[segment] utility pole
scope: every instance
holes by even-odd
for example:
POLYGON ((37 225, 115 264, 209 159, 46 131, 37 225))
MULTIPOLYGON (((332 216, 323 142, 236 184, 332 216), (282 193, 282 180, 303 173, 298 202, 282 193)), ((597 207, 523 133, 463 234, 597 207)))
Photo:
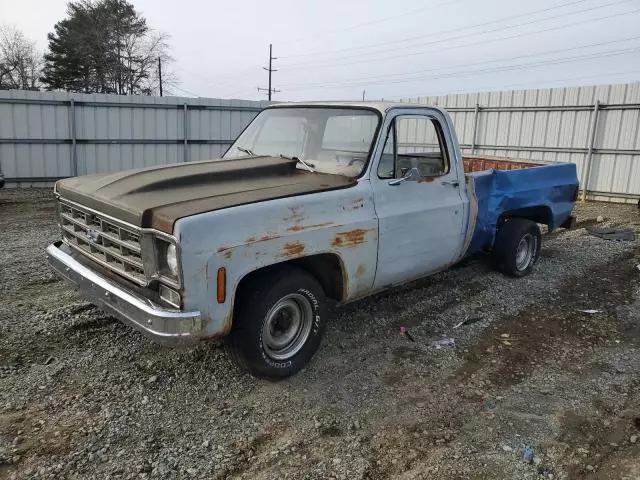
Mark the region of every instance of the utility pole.
POLYGON ((362 95, 362 100, 364 103, 365 99, 365 96, 366 90, 363 90, 362 95))
POLYGON ((162 58, 158 57, 158 65, 159 85, 159 93, 162 98, 163 95, 162 74, 161 63, 161 59, 162 58))
POLYGON ((272 61, 277 59, 277 57, 273 57, 272 52, 272 44, 269 45, 269 68, 264 67, 262 68, 268 72, 268 89, 257 87, 257 92, 263 91, 267 91, 268 100, 271 101, 273 93, 277 93, 281 91, 272 88, 272 72, 278 71, 272 68, 272 61))

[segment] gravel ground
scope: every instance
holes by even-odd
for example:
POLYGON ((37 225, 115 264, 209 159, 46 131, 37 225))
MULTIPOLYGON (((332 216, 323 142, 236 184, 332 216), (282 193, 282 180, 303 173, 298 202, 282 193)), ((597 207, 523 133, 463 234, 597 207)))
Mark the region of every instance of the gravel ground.
MULTIPOLYGON (((297 376, 277 383, 261 381, 237 370, 220 343, 189 349, 170 349, 155 344, 96 309, 48 271, 44 247, 58 237, 50 190, 0 190, 0 429, 0 478, 72 478, 349 479, 532 479, 539 478, 640 479, 640 269, 640 242, 610 242, 588 235, 583 228, 545 235, 541 259, 533 275, 516 281, 491 271, 486 258, 474 258, 447 272, 336 310, 324 343, 311 365, 297 376), (435 349, 429 342, 448 337, 456 339, 453 347, 435 349), (598 314, 581 313, 581 309, 598 309, 598 314), (414 342, 399 330, 407 327, 414 342), (454 328, 464 318, 469 323, 454 328)), ((577 207, 579 226, 595 223, 599 215, 602 225, 627 226, 640 233, 640 211, 634 206, 591 204, 577 207)))

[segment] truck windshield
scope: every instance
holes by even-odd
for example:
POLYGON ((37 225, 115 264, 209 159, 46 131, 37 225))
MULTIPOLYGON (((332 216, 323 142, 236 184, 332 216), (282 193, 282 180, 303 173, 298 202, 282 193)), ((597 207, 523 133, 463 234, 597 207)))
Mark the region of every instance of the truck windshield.
POLYGON ((262 111, 236 140, 223 157, 225 159, 256 156, 283 156, 299 159, 298 168, 303 170, 354 177, 359 176, 365 167, 380 118, 374 111, 350 108, 322 108, 288 107, 267 109, 262 111))

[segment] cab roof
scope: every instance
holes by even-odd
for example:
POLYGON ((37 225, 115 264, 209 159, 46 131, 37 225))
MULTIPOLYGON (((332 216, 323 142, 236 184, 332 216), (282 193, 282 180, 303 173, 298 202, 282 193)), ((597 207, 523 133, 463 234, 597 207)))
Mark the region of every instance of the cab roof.
POLYGON ((376 110, 382 113, 384 113, 394 108, 440 108, 438 107, 429 105, 421 104, 398 102, 379 102, 345 101, 316 101, 312 102, 290 102, 274 103, 267 106, 266 108, 299 107, 334 107, 357 108, 367 108, 376 110))

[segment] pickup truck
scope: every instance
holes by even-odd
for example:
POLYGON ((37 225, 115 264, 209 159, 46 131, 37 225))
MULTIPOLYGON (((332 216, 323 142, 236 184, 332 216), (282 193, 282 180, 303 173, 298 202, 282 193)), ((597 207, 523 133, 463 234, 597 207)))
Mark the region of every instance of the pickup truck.
POLYGON ((155 340, 174 345, 194 344, 215 337, 227 337, 230 351, 239 364, 257 376, 274 379, 290 376, 306 365, 317 350, 327 324, 327 303, 344 304, 442 270, 477 252, 489 252, 497 269, 514 278, 529 274, 541 253, 541 223, 551 229, 572 226, 572 210, 579 190, 575 164, 542 165, 462 156, 450 116, 443 109, 411 104, 330 102, 273 104, 259 113, 220 159, 167 165, 59 180, 54 188, 62 239, 47 248, 48 259, 55 272, 79 288, 96 305, 155 340))

